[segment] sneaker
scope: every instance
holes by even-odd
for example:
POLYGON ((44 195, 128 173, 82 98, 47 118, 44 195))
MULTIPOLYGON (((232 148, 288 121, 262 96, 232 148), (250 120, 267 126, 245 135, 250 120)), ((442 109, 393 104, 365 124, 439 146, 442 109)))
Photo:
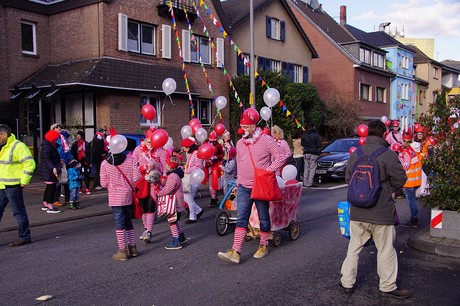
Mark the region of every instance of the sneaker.
POLYGON ((60 196, 61 197, 65 197, 65 195, 61 193, 60 196))
POLYGON ((179 234, 179 239, 180 243, 183 243, 187 241, 187 238, 186 238, 184 233, 183 232, 179 234))
POLYGON ((418 226, 418 224, 417 223, 413 223, 409 221, 407 222, 406 223, 401 225, 401 226, 409 228, 417 228, 418 226))
POLYGON ((384 292, 380 291, 380 293, 381 295, 398 299, 404 299, 409 298, 412 294, 410 291, 398 288, 394 290, 389 292, 384 292))
POLYGON ((240 260, 240 253, 233 249, 231 249, 226 252, 219 252, 218 255, 219 259, 223 260, 224 261, 232 263, 239 264, 240 260))
POLYGON ((69 209, 76 210, 77 208, 75 204, 75 202, 70 202, 69 207, 69 209))
POLYGON ((96 188, 95 186, 95 190, 99 191, 103 189, 101 186, 97 186, 96 188))
POLYGON ((54 201, 52 205, 57 207, 61 207, 65 205, 64 204, 58 201, 54 201))
POLYGON ((48 206, 46 204, 42 204, 41 209, 43 211, 47 211, 48 210, 48 206))
POLYGON ((128 255, 132 257, 134 257, 138 256, 138 254, 137 250, 136 245, 128 245, 128 255))
POLYGON ((345 287, 340 283, 339 282, 339 286, 344 293, 351 294, 354 292, 354 288, 353 287, 349 288, 350 287, 345 287))
POLYGON ((53 213, 53 214, 57 213, 61 213, 61 211, 53 207, 54 208, 48 208, 46 212, 49 213, 53 213))
POLYGON ((80 194, 84 193, 83 192, 83 188, 80 188, 79 191, 80 194))
POLYGON ((146 243, 150 243, 151 241, 151 237, 152 235, 150 231, 147 231, 147 232, 144 236, 142 240, 146 243))
POLYGON ((268 250, 267 246, 263 245, 259 245, 258 249, 257 250, 253 256, 255 258, 259 259, 264 257, 268 254, 268 250))
POLYGON ((172 242, 169 244, 165 246, 165 249, 171 250, 175 250, 183 248, 179 240, 179 237, 173 237, 172 242))
POLYGON ((90 195, 91 194, 90 189, 86 189, 85 193, 87 194, 85 195, 90 195))
POLYGON ((144 231, 140 237, 138 238, 141 240, 143 240, 146 236, 148 232, 149 231, 145 230, 144 231))
POLYGON ((128 260, 128 256, 126 250, 119 250, 111 257, 115 260, 120 261, 124 261, 128 260))

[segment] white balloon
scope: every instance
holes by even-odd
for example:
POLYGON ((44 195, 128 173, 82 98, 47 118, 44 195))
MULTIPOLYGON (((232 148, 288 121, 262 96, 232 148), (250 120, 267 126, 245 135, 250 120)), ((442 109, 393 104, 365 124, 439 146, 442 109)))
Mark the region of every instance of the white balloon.
POLYGON ((282 171, 282 177, 284 181, 295 180, 297 175, 297 168, 293 165, 288 165, 284 167, 282 171))
POLYGON ((285 188, 286 185, 284 180, 279 176, 276 176, 277 181, 279 188, 285 188))
POLYGON ((455 129, 459 128, 459 122, 457 122, 453 124, 453 126, 455 129))
POLYGON ((207 139, 208 135, 207 136, 207 132, 204 128, 200 128, 195 132, 195 136, 198 141, 202 143, 207 139))
POLYGON ((188 125, 186 125, 181 128, 181 135, 183 139, 185 139, 191 136, 192 134, 192 128, 188 125))
POLYGON ((118 134, 111 137, 109 145, 110 145, 110 152, 114 154, 118 154, 124 151, 127 147, 127 138, 122 135, 118 134))
POLYGON ((260 109, 260 114, 261 118, 265 120, 266 121, 267 121, 271 118, 272 112, 270 108, 266 106, 265 106, 260 109))
POLYGON ((197 184, 201 183, 204 179, 205 178, 205 174, 203 170, 201 169, 196 169, 191 173, 190 182, 193 184, 197 184))
POLYGON ((168 137, 168 139, 167 143, 162 147, 167 150, 171 148, 173 145, 173 139, 170 137, 168 137))
POLYGON ((263 99, 264 101, 267 106, 272 107, 276 105, 279 102, 280 98, 280 94, 278 90, 274 88, 269 88, 264 92, 263 99))
POLYGON ((174 93, 175 90, 177 85, 175 80, 171 78, 167 78, 163 81, 162 86, 162 88, 166 95, 170 95, 170 94, 174 93))
POLYGON ((216 98, 215 102, 217 109, 222 110, 227 104, 227 100, 224 96, 220 96, 216 98))
POLYGON ((383 116, 379 119, 384 123, 386 123, 388 121, 388 117, 387 116, 383 116))

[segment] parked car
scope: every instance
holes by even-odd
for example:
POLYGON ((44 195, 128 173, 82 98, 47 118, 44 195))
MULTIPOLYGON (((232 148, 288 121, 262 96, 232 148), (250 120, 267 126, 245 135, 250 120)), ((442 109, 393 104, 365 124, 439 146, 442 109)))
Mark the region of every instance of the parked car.
POLYGON ((141 142, 145 137, 145 135, 143 134, 121 134, 126 137, 128 142, 127 147, 125 151, 126 154, 131 155, 134 150, 141 142))
POLYGON ((350 155, 349 151, 351 147, 358 147, 358 137, 349 137, 347 138, 342 138, 334 140, 321 150, 320 157, 317 161, 316 176, 319 183, 320 183, 325 179, 345 179, 345 171, 350 155))

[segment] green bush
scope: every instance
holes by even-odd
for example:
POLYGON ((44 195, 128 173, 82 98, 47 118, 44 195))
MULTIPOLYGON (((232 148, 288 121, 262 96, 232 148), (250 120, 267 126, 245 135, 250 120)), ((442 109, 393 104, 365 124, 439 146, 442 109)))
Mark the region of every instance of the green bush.
POLYGON ((434 143, 429 150, 429 154, 423 162, 424 168, 427 169, 428 182, 430 186, 430 193, 426 198, 426 203, 428 207, 456 211, 460 212, 460 134, 459 121, 460 97, 451 98, 447 103, 445 91, 439 93, 435 102, 430 106, 429 113, 420 116, 419 123, 425 128, 426 134, 434 139, 434 143))

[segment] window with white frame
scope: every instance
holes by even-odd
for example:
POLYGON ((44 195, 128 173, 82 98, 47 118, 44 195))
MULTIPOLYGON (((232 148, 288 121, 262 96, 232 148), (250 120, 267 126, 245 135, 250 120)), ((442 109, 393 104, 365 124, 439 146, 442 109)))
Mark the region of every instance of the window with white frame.
POLYGON ((249 60, 250 56, 249 54, 244 53, 240 53, 240 55, 237 54, 237 75, 245 75, 249 76, 250 72, 249 60))
POLYGON ((159 96, 149 95, 141 95, 140 98, 140 104, 141 110, 144 105, 149 104, 150 104, 154 107, 156 111, 156 115, 154 119, 152 120, 148 120, 142 116, 142 113, 140 116, 140 126, 152 126, 150 125, 160 126, 161 124, 161 105, 159 96))
POLYGON ((272 60, 270 62, 270 70, 273 72, 281 72, 281 63, 280 61, 272 60))
POLYGON ((36 24, 32 22, 25 21, 21 21, 21 35, 22 49, 22 53, 26 54, 35 55, 37 54, 36 37, 36 24))
POLYGON ((386 88, 376 86, 376 102, 386 103, 386 88))
POLYGON ((371 54, 370 50, 362 48, 360 48, 359 53, 359 60, 362 62, 369 64, 371 64, 371 54))
POLYGON ((190 48, 191 62, 198 63, 200 62, 200 57, 203 64, 211 64, 211 45, 209 39, 210 38, 197 36, 195 34, 195 41, 191 40, 190 48))
POLYGON ((439 75, 439 69, 437 67, 433 67, 433 77, 434 79, 438 79, 439 75))
POLYGON ((384 68, 384 56, 382 54, 376 53, 374 51, 373 58, 373 65, 380 68, 384 68))
POLYGON ((401 99, 408 100, 409 98, 409 85, 407 84, 402 84, 401 91, 401 99))
POLYGON ((362 83, 360 83, 360 100, 369 101, 371 101, 371 85, 362 83))
POLYGON ((127 30, 128 36, 128 51, 133 52, 149 55, 155 55, 155 32, 156 28, 151 25, 145 24, 131 20, 128 20, 127 30))
POLYGON ((271 38, 274 39, 279 40, 280 38, 280 22, 278 19, 272 18, 271 19, 271 38))
POLYGON ((286 31, 286 25, 285 21, 281 21, 278 19, 270 16, 266 16, 266 37, 283 42, 285 41, 286 31))
POLYGON ((211 111, 212 109, 210 100, 203 100, 199 99, 201 100, 193 100, 194 106, 195 106, 196 114, 197 117, 200 121, 201 125, 211 125, 212 121, 212 115, 211 111))
POLYGON ((409 68, 409 57, 407 56, 402 56, 402 68, 407 69, 409 68))

